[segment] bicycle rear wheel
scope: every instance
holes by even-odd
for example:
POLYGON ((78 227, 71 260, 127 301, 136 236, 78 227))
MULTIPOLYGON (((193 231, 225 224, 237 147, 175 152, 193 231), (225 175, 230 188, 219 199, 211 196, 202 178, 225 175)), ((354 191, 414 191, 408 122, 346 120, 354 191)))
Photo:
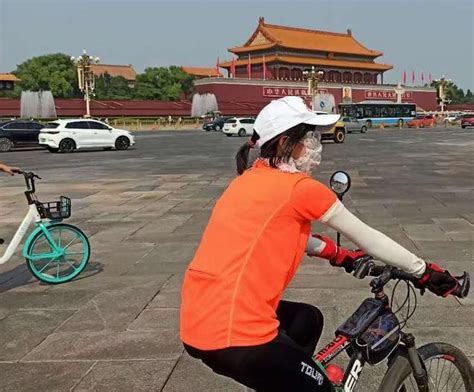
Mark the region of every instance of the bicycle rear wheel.
MULTIPOLYGON (((473 369, 469 360, 463 352, 457 348, 449 344, 443 343, 431 343, 417 349, 423 359, 429 378, 429 391, 471 392, 474 390, 473 369)), ((403 357, 398 357, 386 373, 381 385, 378 391, 391 392, 418 392, 418 387, 412 374, 412 370, 409 361, 403 357)))
POLYGON ((60 250, 59 252, 55 253, 53 248, 42 231, 37 232, 27 249, 26 258, 28 268, 35 277, 41 281, 51 284, 58 284, 67 282, 73 279, 83 271, 89 261, 90 253, 90 244, 85 234, 78 228, 68 224, 59 223, 48 226, 49 233, 60 250))

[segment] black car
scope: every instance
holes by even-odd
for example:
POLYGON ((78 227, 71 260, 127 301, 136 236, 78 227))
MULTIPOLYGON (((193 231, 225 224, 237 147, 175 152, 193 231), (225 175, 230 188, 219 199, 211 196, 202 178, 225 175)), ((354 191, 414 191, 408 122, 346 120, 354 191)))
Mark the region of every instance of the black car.
POLYGON ((203 129, 206 131, 221 131, 225 122, 232 117, 219 117, 211 121, 207 122, 203 124, 203 129))
POLYGON ((37 121, 19 120, 9 120, 11 121, 0 122, 0 152, 6 152, 15 147, 39 146, 38 136, 41 129, 45 126, 37 121))

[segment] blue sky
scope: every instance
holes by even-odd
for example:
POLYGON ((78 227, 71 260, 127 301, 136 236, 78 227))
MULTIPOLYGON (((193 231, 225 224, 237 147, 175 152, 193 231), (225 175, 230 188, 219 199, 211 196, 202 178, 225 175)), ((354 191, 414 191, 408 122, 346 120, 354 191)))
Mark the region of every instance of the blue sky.
POLYGON ((473 53, 474 21, 472 0, 313 0, 309 1, 291 0, 215 1, 110 0, 0 0, 0 72, 10 71, 27 58, 46 53, 62 52, 77 56, 85 48, 104 63, 131 64, 140 72, 147 66, 178 65, 213 66, 218 55, 223 60, 231 58, 226 48, 244 43, 257 26, 259 15, 269 23, 341 32, 351 28, 355 37, 369 48, 384 51, 384 56, 377 61, 394 65, 394 70, 385 74, 385 82, 399 82, 404 69, 410 74, 413 69, 419 79, 421 72, 431 73, 435 79, 443 74, 455 81, 460 87, 474 89, 473 53))

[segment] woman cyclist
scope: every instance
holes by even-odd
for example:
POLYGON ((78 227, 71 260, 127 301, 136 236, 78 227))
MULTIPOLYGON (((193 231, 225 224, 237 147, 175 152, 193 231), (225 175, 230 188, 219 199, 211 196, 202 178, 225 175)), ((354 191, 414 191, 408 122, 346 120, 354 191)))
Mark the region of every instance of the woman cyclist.
POLYGON ((241 147, 236 157, 238 177, 233 180, 217 202, 194 258, 186 271, 182 290, 181 325, 181 338, 188 353, 201 360, 217 373, 231 378, 260 392, 299 391, 331 391, 331 386, 323 371, 312 357, 323 327, 323 317, 320 311, 312 305, 281 300, 281 296, 296 272, 304 253, 328 259, 332 265, 352 271, 354 261, 366 253, 384 262, 398 267, 419 277, 419 284, 439 295, 447 295, 457 287, 457 280, 437 265, 427 263, 381 233, 371 228, 352 215, 327 187, 310 177, 311 170, 319 165, 321 157, 320 133, 332 127, 339 115, 315 115, 299 97, 287 97, 272 102, 262 110, 255 121, 254 132, 249 141, 241 147), (312 220, 318 220, 338 231, 365 251, 354 251, 339 247, 328 237, 310 236, 312 220), (260 147, 260 157, 251 168, 247 167, 249 151, 255 145, 260 147))

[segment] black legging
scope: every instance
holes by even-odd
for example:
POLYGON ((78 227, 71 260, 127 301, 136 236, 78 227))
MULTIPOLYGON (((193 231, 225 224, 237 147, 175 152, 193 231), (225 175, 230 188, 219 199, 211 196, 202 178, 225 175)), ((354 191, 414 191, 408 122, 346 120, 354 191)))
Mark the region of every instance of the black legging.
POLYGON ((216 350, 200 350, 184 344, 186 351, 192 356, 201 360, 218 374, 229 377, 250 388, 255 389, 259 392, 283 392, 296 391, 300 392, 331 391, 331 386, 329 382, 312 358, 317 342, 321 336, 323 325, 323 315, 317 308, 311 305, 286 301, 281 301, 277 309, 277 317, 280 322, 279 332, 276 338, 265 344, 253 346, 233 347, 216 350))

